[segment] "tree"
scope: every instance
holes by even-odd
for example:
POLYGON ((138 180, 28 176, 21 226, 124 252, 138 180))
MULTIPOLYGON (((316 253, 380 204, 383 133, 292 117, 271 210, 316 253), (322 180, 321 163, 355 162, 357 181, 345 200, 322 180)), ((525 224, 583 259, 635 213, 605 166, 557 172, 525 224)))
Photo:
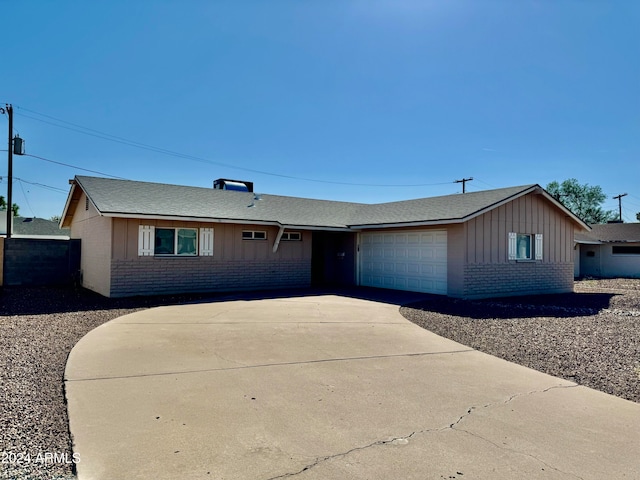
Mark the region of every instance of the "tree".
MULTIPOLYGON (((7 209, 7 205, 5 197, 0 195, 0 211, 6 211, 7 209)), ((13 217, 18 216, 19 210, 20 207, 15 203, 13 203, 12 207, 13 217)))
POLYGON ((637 213, 636 214, 636 218, 640 223, 640 212, 639 212, 637 213))
POLYGON ((617 215, 612 210, 604 210, 601 205, 605 201, 607 197, 600 186, 591 186, 587 184, 582 185, 574 178, 564 180, 561 184, 556 181, 551 182, 547 185, 546 190, 576 215, 589 224, 600 224, 617 219, 617 215))

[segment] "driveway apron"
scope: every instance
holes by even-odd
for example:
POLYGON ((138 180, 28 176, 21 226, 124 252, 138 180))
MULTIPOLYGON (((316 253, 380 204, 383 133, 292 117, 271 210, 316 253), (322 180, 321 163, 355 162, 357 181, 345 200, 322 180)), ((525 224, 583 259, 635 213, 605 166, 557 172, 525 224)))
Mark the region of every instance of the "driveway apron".
POLYGON ((79 480, 102 479, 301 479, 567 479, 640 478, 640 405, 504 361, 428 332, 402 318, 397 304, 333 295, 311 294, 299 297, 224 301, 155 308, 124 316, 100 326, 84 337, 71 351, 64 376, 72 438, 79 480))

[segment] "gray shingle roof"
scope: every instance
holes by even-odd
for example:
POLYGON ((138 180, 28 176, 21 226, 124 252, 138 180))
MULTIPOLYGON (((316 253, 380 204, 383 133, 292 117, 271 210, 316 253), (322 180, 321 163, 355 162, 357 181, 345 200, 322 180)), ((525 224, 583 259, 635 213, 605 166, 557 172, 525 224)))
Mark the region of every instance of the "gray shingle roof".
POLYGON ((259 195, 262 200, 254 200, 255 193, 227 190, 219 190, 211 188, 194 187, 80 176, 76 180, 99 211, 103 214, 115 216, 119 214, 147 216, 176 217, 203 219, 238 220, 260 222, 277 222, 284 224, 311 227, 315 226, 345 228, 348 219, 358 208, 361 204, 271 195, 259 195))
POLYGON ((536 185, 520 186, 461 194, 457 194, 386 203, 367 205, 358 211, 357 218, 353 219, 352 225, 367 225, 424 222, 440 222, 461 220, 492 207, 499 203, 518 196, 529 190, 535 189, 536 185))
POLYGON ((60 229, 57 222, 40 218, 14 217, 13 220, 13 228, 12 230, 14 235, 29 236, 65 237, 69 237, 70 231, 68 228, 60 229))
POLYGON ((584 243, 600 242, 605 243, 617 243, 640 242, 640 223, 614 223, 610 224, 601 224, 591 225, 592 230, 587 233, 583 232, 576 235, 576 241, 584 243))
POLYGON ((271 222, 302 227, 342 228, 363 227, 387 224, 435 223, 461 221, 540 187, 535 184, 477 192, 378 204, 368 204, 311 199, 276 195, 260 194, 260 200, 254 200, 255 193, 124 180, 79 176, 75 180, 103 215, 116 216, 154 217, 253 222, 271 222))

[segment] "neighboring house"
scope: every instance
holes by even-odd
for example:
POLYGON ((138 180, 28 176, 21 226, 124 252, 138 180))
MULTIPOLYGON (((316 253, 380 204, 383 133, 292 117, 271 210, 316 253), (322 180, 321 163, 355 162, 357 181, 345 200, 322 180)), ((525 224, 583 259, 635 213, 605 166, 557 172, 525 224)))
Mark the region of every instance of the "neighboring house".
POLYGON ((616 277, 640 277, 640 223, 610 223, 608 224, 591 225, 591 231, 578 233, 576 237, 575 276, 616 277))
MULTIPOLYGON (((12 224, 12 237, 17 238, 52 239, 67 240, 70 238, 70 228, 61 229, 57 222, 40 218, 20 217, 13 217, 12 224)), ((0 235, 6 235, 6 211, 0 211, 0 235)))
POLYGON ((10 240, 6 238, 6 211, 0 211, 0 285, 13 286, 59 285, 72 283, 78 276, 80 261, 80 240, 70 240, 70 228, 61 229, 57 222, 40 218, 18 217, 12 217, 12 232, 10 240))
POLYGON ((51 239, 68 240, 70 237, 70 229, 68 228, 61 229, 58 223, 53 221, 39 218, 18 217, 14 217, 13 222, 13 235, 17 238, 30 238, 51 239))
POLYGON ((111 297, 167 293, 301 287, 332 284, 358 285, 416 291, 468 298, 573 291, 573 249, 575 232, 590 228, 536 184, 470 193, 379 204, 365 204, 269 195, 237 190, 237 181, 231 182, 233 189, 203 188, 79 176, 73 180, 60 225, 71 229, 71 237, 82 240, 82 284, 87 288, 111 297))

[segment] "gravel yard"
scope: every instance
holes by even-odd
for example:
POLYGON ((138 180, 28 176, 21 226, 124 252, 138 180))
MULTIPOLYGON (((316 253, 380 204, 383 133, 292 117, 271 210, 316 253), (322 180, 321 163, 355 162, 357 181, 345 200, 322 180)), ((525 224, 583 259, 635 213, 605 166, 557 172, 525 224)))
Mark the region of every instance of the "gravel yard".
POLYGON ((66 406, 63 391, 63 375, 68 354, 75 344, 88 332, 107 321, 138 310, 158 305, 182 302, 199 298, 195 296, 181 296, 156 298, 108 299, 84 290, 48 288, 5 288, 0 291, 0 453, 0 479, 74 479, 66 406))
MULTIPOLYGON (((477 301, 464 301, 435 296, 424 302, 401 308, 401 313, 410 320, 438 334, 485 352, 640 403, 640 280, 585 280, 576 283, 576 294, 477 301)), ((0 452, 0 479, 74 479, 66 408, 63 390, 63 375, 68 352, 85 334, 108 320, 145 308, 212 297, 182 296, 124 299, 107 299, 84 290, 45 288, 5 288, 0 291, 0 452)))
POLYGON ((533 369, 636 402, 640 402, 640 279, 587 280, 575 282, 575 293, 569 294, 505 298, 489 300, 467 301, 438 297, 400 309, 401 313, 409 320, 437 334, 484 352, 533 369))

